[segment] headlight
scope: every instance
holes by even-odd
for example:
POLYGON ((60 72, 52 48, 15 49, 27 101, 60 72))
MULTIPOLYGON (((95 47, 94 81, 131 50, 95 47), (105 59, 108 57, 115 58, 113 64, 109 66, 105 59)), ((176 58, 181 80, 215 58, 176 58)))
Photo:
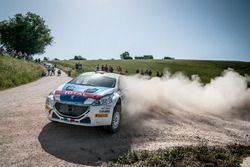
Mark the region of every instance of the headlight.
POLYGON ((48 97, 47 95, 46 104, 46 108, 50 110, 49 111, 53 108, 54 102, 54 96, 52 91, 51 93, 49 93, 48 97))
POLYGON ((47 99, 52 100, 54 100, 54 95, 53 90, 52 93, 51 91, 47 97, 47 99))
POLYGON ((112 99, 113 95, 107 95, 109 96, 105 96, 99 100, 95 100, 92 104, 93 106, 97 106, 104 105, 112 103, 112 99))

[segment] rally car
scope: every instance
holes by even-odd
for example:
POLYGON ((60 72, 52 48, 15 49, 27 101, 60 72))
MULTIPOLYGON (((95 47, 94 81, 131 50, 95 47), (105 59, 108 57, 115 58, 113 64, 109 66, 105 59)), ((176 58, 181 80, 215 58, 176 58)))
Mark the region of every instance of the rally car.
POLYGON ((86 126, 103 126, 109 131, 113 133, 117 132, 120 126, 121 118, 122 101, 121 98, 121 91, 119 87, 119 81, 120 75, 118 74, 99 71, 100 72, 90 72, 84 73, 75 78, 69 82, 64 84, 60 86, 56 89, 49 93, 46 100, 46 108, 48 115, 49 120, 63 123, 70 124, 86 126))

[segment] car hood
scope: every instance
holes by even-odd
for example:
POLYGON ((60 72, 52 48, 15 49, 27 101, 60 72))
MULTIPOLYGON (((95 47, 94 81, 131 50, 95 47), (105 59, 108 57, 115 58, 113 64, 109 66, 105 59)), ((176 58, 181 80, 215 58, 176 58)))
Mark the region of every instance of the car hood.
POLYGON ((80 85, 66 83, 57 88, 54 92, 55 95, 59 96, 57 100, 63 102, 77 103, 86 104, 92 103, 93 101, 101 99, 104 96, 115 93, 114 92, 114 88, 110 88, 94 86, 80 85))

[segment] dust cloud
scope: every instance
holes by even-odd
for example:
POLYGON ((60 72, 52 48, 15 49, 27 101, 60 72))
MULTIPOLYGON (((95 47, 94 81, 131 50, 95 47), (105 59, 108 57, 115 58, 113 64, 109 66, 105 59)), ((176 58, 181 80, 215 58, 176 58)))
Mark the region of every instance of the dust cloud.
POLYGON ((206 84, 201 83, 199 76, 195 75, 190 78, 181 73, 171 74, 166 70, 164 77, 160 78, 157 77, 149 78, 137 75, 124 77, 121 80, 121 87, 124 91, 125 96, 123 108, 127 112, 129 116, 135 118, 138 116, 145 115, 152 118, 158 111, 162 119, 166 118, 173 114, 177 116, 194 115, 212 115, 226 117, 236 117, 248 119, 250 115, 250 90, 247 85, 250 80, 249 76, 243 76, 239 74, 232 69, 227 69, 218 77, 211 79, 210 83, 206 84))

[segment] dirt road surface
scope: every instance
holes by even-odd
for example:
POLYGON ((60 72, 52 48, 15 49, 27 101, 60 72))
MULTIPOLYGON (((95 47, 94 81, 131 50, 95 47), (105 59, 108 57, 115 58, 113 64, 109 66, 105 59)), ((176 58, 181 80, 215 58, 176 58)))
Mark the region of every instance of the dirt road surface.
POLYGON ((155 149, 172 146, 181 145, 196 144, 202 142, 206 142, 213 145, 218 143, 218 145, 232 143, 250 144, 250 122, 248 121, 236 118, 221 118, 213 116, 192 115, 188 115, 181 117, 172 113, 161 112, 161 110, 156 110, 150 114, 137 116, 133 118, 129 118, 125 115, 123 119, 122 127, 119 132, 113 135, 108 134, 101 128, 81 127, 48 122, 44 106, 46 95, 52 90, 61 84, 71 79, 64 75, 60 77, 55 76, 51 77, 45 77, 37 81, 25 85, 0 92, 0 167, 19 166, 69 166, 92 165, 105 165, 105 161, 118 157, 119 154, 124 153, 131 149, 155 149))

